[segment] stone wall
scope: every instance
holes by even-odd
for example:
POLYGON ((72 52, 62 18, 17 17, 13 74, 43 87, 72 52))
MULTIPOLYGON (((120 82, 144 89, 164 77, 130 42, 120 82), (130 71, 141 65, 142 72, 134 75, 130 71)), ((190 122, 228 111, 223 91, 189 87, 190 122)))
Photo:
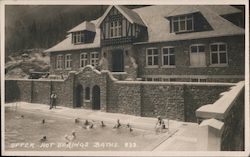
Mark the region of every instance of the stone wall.
POLYGON ((240 94, 234 103, 228 114, 224 120, 225 127, 221 138, 222 143, 221 144, 221 150, 224 151, 243 151, 244 149, 244 128, 245 123, 244 118, 245 120, 244 107, 244 92, 241 92, 240 94))
POLYGON ((141 92, 142 96, 141 98, 142 100, 142 116, 149 117, 153 117, 162 116, 163 118, 167 118, 184 121, 184 102, 183 91, 184 93, 183 85, 177 84, 153 84, 147 83, 149 84, 144 84, 143 83, 141 92))
MULTIPOLYGON (((87 66, 79 72, 71 71, 66 80, 16 80, 16 85, 14 88, 20 89, 19 101, 24 101, 38 103, 49 104, 50 100, 49 97, 52 90, 58 95, 56 103, 59 105, 70 107, 82 107, 86 109, 93 109, 94 105, 93 90, 94 86, 98 86, 100 89, 100 109, 103 111, 128 114, 147 117, 155 117, 159 115, 165 118, 184 121, 197 122, 194 113, 196 109, 203 105, 212 103, 218 99, 221 92, 225 91, 234 84, 224 83, 202 83, 180 82, 156 82, 134 81, 119 81, 113 77, 113 75, 108 71, 99 71, 91 66, 87 66), (85 96, 85 90, 88 86, 90 90, 90 98, 88 101, 84 100, 85 96), (82 93, 81 97, 77 96, 77 87, 80 85, 82 89, 82 93), (83 102, 81 106, 76 106, 80 99, 83 102)), ((6 90, 14 87, 6 86, 6 90)))
POLYGON ((33 81, 31 82, 32 86, 32 98, 31 102, 34 103, 50 104, 50 100, 51 86, 50 82, 46 81, 38 81, 40 82, 36 81, 36 82, 33 81))
POLYGON ((245 92, 244 93, 245 82, 241 81, 234 86, 230 88, 227 92, 222 93, 220 98, 212 104, 205 105, 196 110, 196 115, 200 123, 201 121, 200 127, 205 126, 213 127, 215 131, 209 131, 208 129, 208 134, 215 134, 215 132, 219 132, 218 136, 215 138, 201 137, 201 141, 208 141, 207 148, 210 148, 210 150, 234 151, 243 151, 244 149, 244 121, 244 104, 245 104, 244 100, 244 96, 245 92), (216 140, 218 144, 215 148, 213 144, 216 140), (216 121, 212 123, 207 123, 207 121, 212 121, 216 121), (218 123, 222 124, 218 128, 218 123))
POLYGON ((56 105, 71 107, 72 106, 73 98, 73 91, 71 95, 72 88, 73 88, 71 84, 74 83, 69 79, 65 81, 61 80, 7 80, 5 81, 6 85, 6 90, 11 91, 16 91, 19 93, 16 97, 9 101, 21 101, 33 103, 50 104, 50 95, 52 90, 54 90, 57 95, 56 105), (11 87, 10 83, 14 83, 12 82, 14 81, 16 85, 11 87))
POLYGON ((108 96, 107 100, 108 100, 107 112, 116 112, 121 113, 134 115, 141 116, 141 88, 139 84, 128 83, 124 83, 112 82, 112 84, 110 79, 109 82, 111 84, 108 89, 108 96))
MULTIPOLYGON (((106 111, 106 109, 107 85, 106 80, 107 74, 104 70, 103 73, 102 73, 91 66, 85 66, 82 71, 79 72, 74 74, 75 79, 74 86, 72 89, 76 89, 78 85, 81 85, 83 88, 83 99, 85 98, 85 90, 88 86, 90 89, 90 99, 89 101, 83 100, 83 104, 83 108, 90 109, 92 109, 92 105, 93 89, 94 86, 98 86, 100 89, 100 103, 101 109, 102 111, 106 111)), ((75 99, 77 98, 75 97, 74 97, 75 99)), ((74 103, 75 105, 75 102, 74 103)))
POLYGON ((185 107, 184 105, 185 113, 185 121, 192 122, 196 122, 197 120, 197 118, 195 114, 195 111, 200 107, 207 104, 211 104, 215 102, 219 97, 220 99, 220 93, 227 91, 231 85, 221 85, 211 84, 213 85, 205 84, 188 84, 184 86, 184 101, 185 107))
POLYGON ((220 97, 220 93, 224 92, 230 88, 233 84, 224 83, 219 84, 213 83, 177 83, 155 82, 148 82, 136 81, 132 82, 128 81, 113 81, 112 79, 108 79, 107 84, 108 84, 107 95, 107 112, 114 112, 130 114, 134 115, 138 115, 146 117, 155 117, 159 115, 164 118, 168 118, 176 120, 194 122, 198 121, 195 115, 195 110, 201 106, 209 103, 213 103, 220 97))

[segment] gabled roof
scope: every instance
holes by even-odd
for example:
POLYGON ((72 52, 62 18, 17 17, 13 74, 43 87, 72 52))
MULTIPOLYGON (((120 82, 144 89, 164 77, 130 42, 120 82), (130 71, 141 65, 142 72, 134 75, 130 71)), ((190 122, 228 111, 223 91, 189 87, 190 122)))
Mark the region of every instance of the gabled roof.
POLYGON ((134 11, 123 6, 122 6, 112 5, 114 6, 109 6, 108 8, 100 19, 97 25, 97 27, 100 27, 101 24, 108 14, 113 7, 115 7, 129 22, 138 24, 144 26, 145 26, 144 22, 143 21, 139 15, 135 12, 134 11))
POLYGON ((242 11, 239 9, 232 6, 226 5, 208 5, 208 7, 210 10, 215 12, 220 15, 224 15, 237 13, 241 13, 242 11))
POLYGON ((90 22, 86 21, 80 24, 68 31, 68 33, 74 32, 81 31, 85 30, 95 32, 95 24, 94 24, 90 22))
POLYGON ((196 6, 192 6, 194 5, 187 7, 182 5, 177 7, 173 10, 173 11, 168 14, 168 17, 182 15, 194 13, 199 12, 199 11, 196 6))
MULTIPOLYGON (((95 31, 96 33, 93 43, 79 44, 73 44, 72 41, 72 36, 71 34, 67 35, 66 39, 65 39, 51 48, 50 48, 44 51, 47 52, 55 52, 59 51, 76 50, 84 49, 95 48, 99 48, 100 46, 100 29, 98 28, 97 27, 95 31)), ((99 19, 97 19, 89 22, 93 23, 95 26, 96 24, 99 19)), ((84 22, 82 23, 75 27, 75 28, 79 26, 83 25, 84 22)))
MULTIPOLYGON (((244 29, 235 25, 219 15, 231 14, 232 13, 236 13, 240 10, 230 6, 224 6, 192 5, 160 5, 158 6, 151 6, 130 10, 125 7, 121 6, 110 6, 107 10, 104 15, 93 21, 89 21, 94 24, 96 29, 96 33, 95 38, 93 43, 81 44, 72 44, 72 40, 71 35, 67 35, 66 39, 49 49, 44 52, 62 51, 92 48, 96 48, 100 47, 100 28, 96 26, 101 23, 107 15, 109 11, 112 7, 116 7, 129 21, 136 23, 141 23, 147 27, 148 35, 148 41, 134 44, 149 43, 160 42, 182 40, 197 39, 223 36, 242 35, 244 34, 244 29), (205 18, 212 28, 210 31, 194 32, 180 34, 170 33, 170 21, 166 17, 191 13, 195 12, 199 12, 205 18)), ((78 30, 77 27, 82 29, 85 24, 85 21, 72 29, 73 30, 78 30)))
MULTIPOLYGON (((162 5, 158 6, 151 6, 142 8, 134 9, 134 11, 138 13, 143 20, 147 27, 148 33, 148 42, 142 42, 140 43, 157 42, 169 41, 184 40, 213 37, 224 36, 237 35, 244 34, 244 29, 237 26, 225 19, 219 15, 213 10, 211 10, 209 6, 197 5, 196 6, 190 5, 182 5, 184 6, 176 5, 162 5), (175 15, 181 15, 185 13, 200 12, 208 22, 214 30, 208 31, 195 32, 185 33, 181 34, 171 33, 170 28, 170 21, 166 17, 175 15), (176 11, 180 11, 180 14, 176 11)), ((139 43, 134 43, 137 44, 139 43)))

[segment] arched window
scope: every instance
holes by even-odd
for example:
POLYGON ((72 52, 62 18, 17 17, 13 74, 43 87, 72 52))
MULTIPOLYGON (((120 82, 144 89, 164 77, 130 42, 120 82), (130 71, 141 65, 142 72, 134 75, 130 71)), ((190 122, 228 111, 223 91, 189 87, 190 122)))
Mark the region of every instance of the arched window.
POLYGON ((85 89, 85 100, 90 100, 90 89, 91 88, 87 87, 85 89))

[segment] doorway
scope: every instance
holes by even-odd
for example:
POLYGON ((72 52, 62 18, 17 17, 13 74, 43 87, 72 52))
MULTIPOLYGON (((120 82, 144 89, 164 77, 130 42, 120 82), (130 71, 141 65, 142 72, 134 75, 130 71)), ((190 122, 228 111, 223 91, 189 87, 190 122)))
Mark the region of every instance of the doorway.
POLYGON ((93 87, 92 94, 92 109, 95 110, 100 110, 100 87, 96 85, 93 87))
POLYGON ((123 50, 121 49, 117 49, 113 51, 112 52, 112 72, 124 72, 124 57, 123 50))
POLYGON ((78 85, 76 88, 76 102, 75 107, 82 107, 83 103, 83 89, 82 85, 78 85))

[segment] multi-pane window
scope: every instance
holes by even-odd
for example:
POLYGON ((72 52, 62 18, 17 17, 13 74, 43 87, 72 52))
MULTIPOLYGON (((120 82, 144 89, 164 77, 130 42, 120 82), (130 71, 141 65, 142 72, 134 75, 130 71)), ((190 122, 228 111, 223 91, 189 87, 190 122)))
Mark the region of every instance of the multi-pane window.
POLYGON ((96 67, 98 65, 99 61, 99 56, 98 52, 92 52, 91 55, 90 59, 90 63, 91 65, 96 67))
POLYGON ((153 78, 153 81, 160 82, 162 81, 162 78, 153 78))
POLYGON ((110 24, 110 37, 113 38, 117 37, 121 37, 122 33, 121 25, 121 21, 112 21, 110 24))
POLYGON ((63 55, 57 55, 56 60, 56 69, 62 69, 63 67, 63 55))
POLYGON ((204 78, 192 78, 191 77, 190 82, 206 82, 208 81, 204 78))
POLYGON ((190 48, 190 65, 192 66, 199 67, 206 66, 206 58, 205 49, 205 45, 201 44, 194 44, 196 45, 191 45, 190 48))
POLYGON ((224 65, 228 63, 227 54, 227 45, 224 43, 214 43, 210 45, 211 59, 211 64, 223 64, 221 65, 225 64, 224 65))
POLYGON ((148 48, 146 54, 146 58, 147 66, 154 66, 158 65, 158 61, 159 53, 157 48, 148 48))
POLYGON ((66 69, 70 69, 71 67, 72 60, 71 55, 72 54, 66 54, 65 57, 65 67, 66 69))
POLYGON ((83 31, 79 31, 77 32, 73 32, 72 35, 72 41, 74 44, 83 43, 84 41, 84 32, 83 31))
POLYGON ((163 66, 171 66, 175 65, 175 57, 174 48, 172 47, 165 47, 163 48, 162 49, 162 62, 163 66))
POLYGON ((177 16, 173 17, 172 22, 172 31, 175 32, 181 32, 192 31, 193 29, 193 16, 191 15, 184 15, 182 16, 177 16))
POLYGON ((80 66, 81 68, 87 65, 88 63, 88 54, 86 53, 81 53, 80 56, 80 66))

